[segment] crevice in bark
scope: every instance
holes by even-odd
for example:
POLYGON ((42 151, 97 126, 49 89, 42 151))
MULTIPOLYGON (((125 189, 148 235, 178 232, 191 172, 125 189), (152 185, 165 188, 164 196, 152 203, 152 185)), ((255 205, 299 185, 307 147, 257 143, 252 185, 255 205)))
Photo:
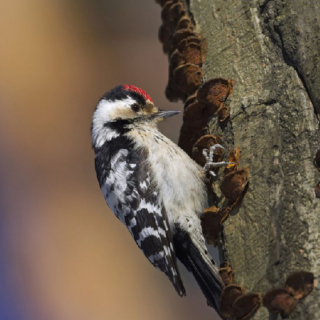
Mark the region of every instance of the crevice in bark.
POLYGON ((309 88, 308 84, 307 84, 303 74, 299 68, 290 56, 285 47, 283 36, 280 26, 279 22, 276 23, 276 20, 279 14, 279 9, 276 2, 271 0, 268 0, 261 5, 260 6, 259 11, 260 17, 260 21, 264 21, 261 24, 261 30, 266 37, 267 37, 280 49, 283 60, 286 64, 294 69, 304 88, 312 104, 315 115, 318 117, 318 113, 315 106, 315 102, 309 88), (272 10, 271 18, 268 14, 268 5, 271 4, 272 10))
POLYGON ((260 5, 259 10, 261 16, 263 13, 264 13, 267 6, 270 1, 273 1, 271 0, 266 0, 261 4, 260 5))
POLYGON ((314 106, 314 102, 311 95, 307 85, 303 76, 300 72, 299 69, 291 59, 289 55, 285 49, 284 45, 283 38, 281 31, 278 27, 275 27, 274 30, 279 36, 279 38, 281 42, 281 49, 284 62, 289 66, 293 67, 297 74, 297 75, 302 83, 305 90, 308 96, 308 97, 312 104, 315 114, 317 115, 317 112, 314 106))

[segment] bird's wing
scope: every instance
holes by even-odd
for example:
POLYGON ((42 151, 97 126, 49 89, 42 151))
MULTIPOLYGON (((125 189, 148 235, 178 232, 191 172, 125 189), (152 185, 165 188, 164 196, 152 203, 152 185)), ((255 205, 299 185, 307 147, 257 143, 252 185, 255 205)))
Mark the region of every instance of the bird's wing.
POLYGON ((113 155, 110 162, 111 166, 106 180, 104 193, 108 204, 117 216, 127 227, 139 247, 152 264, 166 274, 170 279, 179 295, 185 295, 185 290, 179 272, 177 265, 177 261, 173 245, 173 241, 166 211, 159 199, 158 190, 155 183, 152 178, 152 173, 147 161, 147 150, 132 150, 120 149, 117 153, 113 155))

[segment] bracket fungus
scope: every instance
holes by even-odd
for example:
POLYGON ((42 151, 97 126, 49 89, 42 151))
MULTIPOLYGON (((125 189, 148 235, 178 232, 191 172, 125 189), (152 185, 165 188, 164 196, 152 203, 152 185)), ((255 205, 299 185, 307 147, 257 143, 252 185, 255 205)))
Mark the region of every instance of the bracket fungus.
POLYGON ((164 52, 167 53, 170 51, 171 45, 171 38, 172 36, 170 31, 165 25, 161 25, 158 32, 158 37, 161 43, 162 43, 163 49, 164 52))
POLYGON ((180 130, 180 135, 178 144, 187 154, 192 155, 192 147, 200 137, 208 133, 207 125, 208 117, 212 115, 209 107, 205 105, 196 102, 192 103, 185 109, 183 117, 183 122, 182 126, 180 130))
POLYGON ((201 51, 200 44, 196 43, 191 43, 183 42, 186 44, 184 48, 182 50, 176 49, 172 54, 170 58, 170 64, 171 62, 170 68, 175 69, 180 66, 188 63, 194 65, 198 65, 198 67, 201 63, 201 51))
POLYGON ((296 271, 298 272, 291 273, 286 280, 285 289, 280 288, 271 290, 266 293, 263 299, 263 304, 270 312, 275 313, 280 313, 282 317, 286 317, 290 315, 290 314, 298 303, 300 299, 301 300, 311 293, 314 287, 314 277, 313 273, 305 271, 296 271))
POLYGON ((185 102, 184 107, 185 110, 191 105, 197 102, 197 93, 195 93, 193 94, 188 96, 188 97, 185 102))
POLYGON ((263 300, 263 304, 270 312, 275 313, 280 313, 282 317, 286 317, 290 314, 297 304, 299 300, 297 300, 289 294, 286 290, 282 289, 273 289, 265 294, 263 300))
POLYGON ((162 20, 164 24, 169 24, 169 26, 172 22, 173 26, 171 27, 175 28, 177 24, 181 17, 185 15, 185 9, 183 3, 179 1, 168 1, 163 7, 161 15, 162 20))
POLYGON ((205 210, 204 213, 201 218, 201 223, 204 236, 209 245, 210 244, 216 245, 219 237, 219 234, 222 228, 222 224, 228 216, 231 209, 231 208, 227 207, 220 209, 214 206, 211 207, 205 210))
POLYGON ((238 320, 245 320, 251 318, 262 305, 262 299, 260 293, 244 293, 245 289, 239 285, 233 284, 233 277, 234 273, 230 266, 229 262, 226 261, 220 265, 219 273, 223 281, 226 286, 222 292, 221 297, 221 316, 226 319, 230 318, 238 320))
POLYGON ((221 191, 224 195, 229 201, 229 206, 233 206, 235 205, 241 201, 246 191, 248 183, 248 175, 249 171, 247 167, 242 169, 238 169, 230 172, 225 175, 222 182, 220 187, 221 191))
POLYGON ((241 296, 245 290, 243 287, 233 284, 226 286, 222 292, 221 297, 221 315, 225 318, 229 318, 233 316, 233 314, 232 307, 237 298, 241 296))
POLYGON ((233 270, 232 270, 228 261, 226 261, 220 264, 219 273, 222 280, 225 286, 227 286, 233 284, 234 274, 233 270))
MULTIPOLYGON (((221 138, 218 135, 218 137, 211 135, 204 135, 196 141, 192 148, 192 157, 199 165, 204 166, 206 162, 206 160, 203 154, 203 150, 205 149, 209 150, 211 146, 213 146, 216 144, 221 144, 222 142, 221 138)), ((222 161, 223 154, 223 150, 220 148, 216 148, 214 152, 213 159, 214 162, 218 162, 222 161)))
POLYGON ((183 15, 185 16, 182 16, 179 20, 177 24, 177 28, 178 30, 183 29, 192 29, 193 27, 193 25, 191 20, 187 15, 183 15))
POLYGON ((177 49, 181 52, 183 52, 189 43, 190 44, 196 44, 198 45, 201 52, 201 62, 205 61, 204 60, 204 56, 206 49, 206 42, 197 35, 196 34, 190 35, 192 36, 187 37, 180 41, 177 47, 177 49))
MULTIPOLYGON (((220 231, 222 231, 222 224, 228 217, 233 207, 241 201, 247 189, 248 183, 248 168, 241 169, 237 169, 241 155, 241 151, 240 148, 235 148, 230 151, 229 162, 233 163, 227 166, 224 172, 224 177, 220 187, 221 191, 228 200, 227 206, 220 208, 213 206, 205 210, 201 220, 203 232, 206 239, 209 244, 217 245, 220 231)), ((205 163, 205 159, 203 155, 203 150, 208 149, 213 145, 218 143, 221 144, 221 137, 217 137, 212 135, 205 135, 197 140, 192 149, 192 158, 198 163, 203 166, 205 163)), ((223 153, 222 149, 216 149, 214 155, 213 160, 216 162, 220 162, 223 157, 223 153)))
POLYGON ((229 165, 224 169, 224 173, 225 175, 229 173, 230 172, 237 170, 237 168, 238 168, 241 156, 241 149, 239 148, 234 148, 229 151, 229 159, 230 165, 229 165))
POLYGON ((299 271, 297 272, 291 273, 288 277, 286 281, 285 287, 287 292, 293 296, 296 299, 300 300, 304 298, 313 290, 314 286, 314 277, 313 273, 304 271, 299 271))
POLYGON ((218 115, 220 122, 225 121, 229 117, 230 113, 230 109, 225 103, 228 97, 233 91, 234 81, 232 80, 227 80, 220 78, 212 79, 206 82, 199 88, 198 93, 198 101, 207 105, 210 105, 214 112, 214 113, 218 115))
POLYGON ((201 83, 202 79, 202 69, 198 66, 194 64, 190 63, 186 63, 177 67, 173 72, 172 76, 175 84, 179 89, 179 90, 187 95, 187 96, 193 94, 197 89, 201 83))
POLYGON ((187 28, 185 28, 177 30, 174 34, 172 40, 172 48, 175 49, 179 48, 179 46, 180 42, 196 35, 191 26, 187 28))
POLYGON ((202 41, 201 36, 194 31, 194 25, 183 0, 174 0, 166 1, 156 0, 161 5, 162 9, 161 18, 162 16, 162 24, 159 30, 159 39, 163 45, 163 51, 169 55, 169 79, 166 90, 166 96, 171 101, 181 100, 185 101, 189 96, 195 92, 202 82, 203 75, 201 69, 205 54, 205 41, 202 41))
POLYGON ((257 311, 260 308, 262 304, 262 299, 260 294, 258 293, 247 293, 238 297, 234 302, 232 306, 232 312, 234 316, 235 316, 237 320, 245 320, 251 318, 257 311))
POLYGON ((230 93, 232 92, 233 82, 232 80, 226 80, 219 78, 217 79, 212 79, 201 85, 197 92, 192 94, 193 89, 192 86, 186 86, 190 90, 189 97, 186 101, 183 123, 180 134, 179 142, 179 146, 183 149, 191 156, 192 150, 192 145, 203 135, 208 134, 207 124, 211 117, 219 115, 218 111, 221 111, 222 120, 226 120, 224 112, 229 108, 224 104, 230 93))

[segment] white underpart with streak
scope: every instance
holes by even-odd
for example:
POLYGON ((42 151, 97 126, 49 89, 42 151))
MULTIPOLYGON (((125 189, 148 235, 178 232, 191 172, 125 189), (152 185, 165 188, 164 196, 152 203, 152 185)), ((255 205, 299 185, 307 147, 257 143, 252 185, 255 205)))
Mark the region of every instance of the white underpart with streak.
POLYGON ((136 142, 138 148, 143 147, 149 149, 149 155, 148 160, 151 170, 152 177, 159 188, 159 203, 163 203, 167 213, 171 230, 174 230, 174 223, 178 223, 182 229, 201 233, 200 216, 205 208, 208 206, 207 201, 207 191, 202 176, 202 168, 191 159, 186 153, 158 131, 148 125, 142 124, 129 132, 128 131, 127 136, 136 142))

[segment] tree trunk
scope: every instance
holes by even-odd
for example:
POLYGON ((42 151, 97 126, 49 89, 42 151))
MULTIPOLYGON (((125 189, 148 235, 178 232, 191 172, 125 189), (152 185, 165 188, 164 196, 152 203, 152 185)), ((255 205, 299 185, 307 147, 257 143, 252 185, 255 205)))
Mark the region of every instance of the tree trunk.
MULTIPOLYGON (((234 83, 233 91, 227 101, 230 108, 230 120, 223 126, 217 117, 210 118, 209 133, 222 136, 222 143, 227 150, 237 147, 241 149, 240 167, 249 167, 249 187, 241 205, 225 220, 219 242, 222 258, 230 261, 235 274, 235 283, 244 286, 248 291, 265 293, 273 288, 284 288, 286 279, 291 272, 304 270, 312 272, 317 279, 320 275, 320 200, 315 188, 320 180, 320 174, 314 164, 314 158, 320 147, 319 125, 317 115, 320 111, 320 26, 319 21, 320 5, 317 1, 301 0, 250 1, 246 0, 189 0, 187 6, 195 26, 195 30, 207 44, 206 56, 202 64, 203 82, 215 78, 233 79, 234 83)), ((308 297, 299 302, 288 319, 320 319, 320 291, 315 289, 308 297)), ((253 319, 276 319, 281 317, 268 312, 267 308, 261 308, 253 319)), ((218 206, 222 206, 225 200, 216 183, 215 190, 219 199, 218 206)))

